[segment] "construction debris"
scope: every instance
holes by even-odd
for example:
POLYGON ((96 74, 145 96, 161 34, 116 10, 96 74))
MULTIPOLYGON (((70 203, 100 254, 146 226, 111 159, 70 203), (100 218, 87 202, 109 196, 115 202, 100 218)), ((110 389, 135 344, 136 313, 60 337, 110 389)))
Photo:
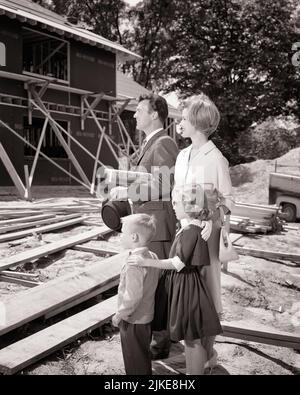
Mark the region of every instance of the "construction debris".
POLYGON ((233 231, 243 233, 265 233, 282 231, 284 222, 279 218, 280 211, 279 207, 273 206, 259 205, 240 203, 242 202, 236 202, 233 209, 230 218, 230 229, 233 231))

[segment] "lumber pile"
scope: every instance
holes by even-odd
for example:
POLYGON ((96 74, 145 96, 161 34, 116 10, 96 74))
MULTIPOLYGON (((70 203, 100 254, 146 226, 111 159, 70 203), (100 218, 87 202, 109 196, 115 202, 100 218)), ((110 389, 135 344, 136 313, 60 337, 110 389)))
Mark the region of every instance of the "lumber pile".
POLYGON ((3 304, 4 309, 8 312, 5 322, 0 322, 0 336, 13 330, 39 317, 48 316, 49 313, 56 314, 93 297, 100 294, 118 284, 120 272, 124 261, 129 254, 125 252, 106 259, 105 259, 81 272, 77 272, 66 275, 33 288, 26 290, 7 299, 3 304))
POLYGON ((68 203, 63 204, 59 203, 42 202, 32 203, 29 202, 25 204, 23 203, 19 205, 0 204, 0 221, 3 220, 17 219, 19 218, 33 216, 39 216, 47 214, 58 214, 65 215, 74 213, 87 214, 95 213, 100 215, 101 203, 98 199, 94 198, 93 200, 89 199, 73 199, 68 203))
POLYGON ((263 205, 249 204, 238 202, 236 202, 231 214, 230 219, 230 229, 233 231, 243 233, 264 233, 275 232, 283 230, 283 223, 279 217, 280 212, 279 207, 273 206, 263 205))
POLYGON ((263 250, 251 248, 236 246, 235 245, 235 249, 239 255, 253 256, 254 257, 270 260, 275 262, 279 260, 286 260, 294 262, 298 265, 300 264, 300 254, 288 253, 280 251, 275 251, 263 250))
POLYGON ((22 204, 18 205, 14 204, 0 204, 0 243, 18 239, 29 236, 36 233, 40 233, 51 232, 58 229, 79 224, 88 225, 84 221, 88 220, 91 215, 96 218, 96 222, 90 224, 98 227, 103 225, 100 216, 100 212, 101 204, 98 199, 93 199, 73 199, 68 203, 62 205, 61 203, 49 203, 50 198, 40 202, 22 204))
POLYGON ((91 307, 81 312, 61 321, 56 324, 51 326, 17 342, 1 350, 0 351, 0 372, 6 374, 14 374, 56 351, 87 333, 100 326, 109 320, 116 311, 117 301, 117 297, 114 296, 91 307))
POLYGON ((33 248, 28 251, 25 251, 7 258, 2 258, 0 265, 0 271, 26 263, 32 261, 41 257, 46 256, 71 247, 77 244, 83 243, 101 235, 111 232, 111 230, 105 226, 98 229, 85 232, 75 236, 64 238, 60 241, 50 243, 43 245, 39 247, 33 248))

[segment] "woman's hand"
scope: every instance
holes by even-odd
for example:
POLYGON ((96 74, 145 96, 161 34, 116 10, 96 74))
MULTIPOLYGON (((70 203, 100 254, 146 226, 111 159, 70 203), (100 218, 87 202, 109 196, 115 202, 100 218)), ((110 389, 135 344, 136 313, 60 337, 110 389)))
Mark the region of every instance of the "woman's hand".
POLYGON ((127 263, 130 265, 139 266, 143 266, 145 259, 139 255, 132 254, 131 253, 127 259, 127 263))
POLYGON ((206 241, 208 240, 211 234, 212 230, 212 220, 207 220, 209 221, 202 221, 202 224, 204 227, 201 233, 202 238, 206 241))

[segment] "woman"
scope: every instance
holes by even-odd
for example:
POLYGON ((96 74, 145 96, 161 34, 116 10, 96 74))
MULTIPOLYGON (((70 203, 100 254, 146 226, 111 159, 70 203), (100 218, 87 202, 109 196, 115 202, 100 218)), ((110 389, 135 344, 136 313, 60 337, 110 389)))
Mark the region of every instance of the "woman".
MULTIPOLYGON (((220 119, 220 115, 218 110, 214 103, 204 94, 199 94, 186 99, 183 105, 182 119, 179 125, 179 132, 185 138, 190 138, 192 142, 190 146, 182 150, 177 157, 175 168, 175 186, 177 187, 194 183, 205 185, 207 190, 211 192, 215 190, 223 196, 222 205, 227 207, 229 213, 232 208, 233 204, 231 179, 230 178, 228 162, 221 152, 209 138, 216 130, 219 124, 220 119)), ((204 268, 203 273, 206 283, 210 291, 217 313, 222 314, 221 289, 221 263, 218 258, 219 252, 219 243, 221 223, 219 211, 217 209, 212 221, 212 230, 208 242, 210 261, 210 265, 204 268)), ((208 359, 212 360, 206 365, 212 367, 216 362, 216 351, 213 357, 213 347, 214 337, 207 338, 207 345, 208 359)))

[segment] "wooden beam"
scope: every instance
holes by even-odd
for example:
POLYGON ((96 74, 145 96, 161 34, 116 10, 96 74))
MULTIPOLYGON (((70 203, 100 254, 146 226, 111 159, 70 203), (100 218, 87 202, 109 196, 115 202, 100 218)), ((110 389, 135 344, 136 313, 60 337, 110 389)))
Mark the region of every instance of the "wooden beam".
MULTIPOLYGON (((33 234, 34 233, 40 233, 49 232, 66 227, 81 223, 84 219, 84 217, 80 217, 74 218, 75 214, 73 214, 69 216, 65 216, 71 218, 73 215, 73 219, 62 221, 58 223, 44 226, 40 227, 13 233, 0 236, 0 243, 3 242, 19 239, 33 234)), ((0 263, 0 269, 2 265, 0 263)))
POLYGON ((220 336, 229 337, 266 344, 300 350, 300 337, 295 334, 290 333, 286 332, 276 331, 267 327, 259 326, 253 328, 253 324, 251 327, 239 322, 238 323, 226 322, 221 322, 222 326, 223 332, 220 336))
MULTIPOLYGON (((71 215, 64 216, 60 216, 33 222, 17 224, 3 227, 0 227, 0 234, 11 232, 17 230, 33 227, 60 222, 66 220, 78 217, 78 214, 69 214, 71 215)), ((32 231, 39 231, 39 228, 36 229, 32 231)), ((0 224, 1 226, 1 221, 0 224)))
POLYGON ((41 150, 42 145, 45 135, 48 123, 48 118, 46 118, 44 122, 44 123, 40 137, 34 159, 31 169, 29 179, 29 183, 31 187, 32 183, 36 167, 38 158, 41 150))
POLYGON ((25 187, 7 154, 2 144, 0 142, 0 158, 2 161, 15 186, 17 189, 21 197, 24 198, 25 194, 25 187))
POLYGON ((115 256, 101 260, 84 271, 72 273, 47 282, 39 286, 15 295, 3 302, 2 308, 10 314, 6 314, 6 322, 0 325, 0 336, 13 330, 39 317, 43 316, 85 296, 119 279, 121 269, 125 259, 128 257, 128 251, 115 256))
POLYGON ((108 137, 105 133, 105 131, 104 127, 101 126, 99 121, 96 116, 94 112, 90 107, 90 105, 86 98, 85 97, 84 101, 92 116, 99 130, 103 135, 105 140, 111 151, 117 162, 118 162, 119 159, 112 146, 108 137))
MULTIPOLYGON (((56 167, 76 181, 80 184, 84 186, 85 188, 90 189, 90 187, 83 182, 83 181, 79 179, 59 165, 57 163, 42 152, 40 152, 40 155, 55 166, 56 167)), ((1 125, 7 129, 19 139, 36 151, 37 150, 35 146, 34 146, 21 136, 14 130, 0 119, 0 125, 1 125)), ((1 75, 1 70, 0 72, 0 77, 1 75)), ((34 103, 34 101, 31 102, 34 103)))
POLYGON ((43 59, 42 63, 37 66, 36 65, 36 70, 37 70, 42 66, 56 53, 65 45, 68 43, 64 42, 60 44, 59 43, 58 47, 57 47, 44 59, 43 59))
POLYGON ((0 219, 2 220, 1 218, 5 218, 5 220, 8 218, 18 219, 22 219, 25 216, 31 215, 34 216, 40 214, 40 212, 38 211, 32 210, 16 211, 2 210, 4 211, 0 211, 0 219))
POLYGON ((23 217, 14 219, 6 220, 0 220, 0 226, 5 225, 11 225, 19 223, 24 223, 38 221, 38 220, 54 218, 55 216, 55 214, 42 214, 40 215, 33 215, 29 217, 23 217))
POLYGON ((272 260, 272 259, 279 260, 287 260, 299 263, 300 261, 300 254, 293 254, 282 252, 277 252, 266 250, 262 250, 250 248, 234 246, 238 254, 243 255, 248 255, 264 259, 264 258, 272 260))
POLYGON ((120 253, 122 251, 113 248, 107 247, 94 247, 82 245, 76 245, 71 248, 78 251, 88 252, 98 254, 103 254, 103 253, 112 255, 116 255, 120 253))
POLYGON ((45 256, 49 255, 64 249, 70 248, 70 247, 79 243, 85 242, 104 234, 108 229, 105 225, 95 230, 88 231, 75 236, 62 238, 64 239, 58 242, 54 242, 35 248, 31 249, 6 258, 1 259, 0 267, 0 271, 4 270, 10 267, 26 263, 39 258, 45 256))
POLYGON ((102 145, 104 137, 105 130, 105 126, 103 129, 104 133, 103 132, 99 138, 99 141, 97 149, 95 162, 94 165, 93 173, 92 177, 90 193, 93 195, 95 190, 95 185, 97 170, 98 158, 99 158, 102 145))
MULTIPOLYGON (((87 149, 76 139, 72 136, 72 134, 68 132, 58 123, 54 120, 46 109, 45 110, 39 106, 33 100, 32 102, 33 104, 36 108, 38 110, 49 120, 51 120, 51 123, 55 125, 57 128, 58 129, 65 134, 78 146, 88 155, 93 159, 96 160, 96 157, 87 149)), ((104 166, 104 165, 98 158, 97 161, 99 165, 104 166)))
POLYGON ((118 286, 119 282, 119 278, 109 282, 105 285, 104 285, 89 293, 84 295, 81 297, 76 299, 69 303, 67 303, 55 310, 51 311, 43 316, 44 320, 46 320, 72 308, 73 307, 93 298, 97 297, 103 293, 104 292, 117 286, 118 286))
MULTIPOLYGON (((44 83, 46 79, 42 76, 38 77, 29 76, 25 74, 21 74, 8 72, 3 70, 0 70, 0 77, 3 78, 12 79, 18 81, 28 82, 29 80, 41 83, 44 83)), ((54 90, 72 93, 80 95, 88 95, 92 96, 94 93, 90 91, 80 89, 72 87, 65 85, 52 83, 56 81, 55 79, 52 79, 50 84, 48 88, 54 90)), ((116 98, 111 96, 105 95, 104 95, 103 99, 109 101, 115 101, 116 98)))
POLYGON ((35 102, 39 108, 44 110, 44 112, 48 113, 48 118, 54 132, 58 139, 68 156, 68 157, 80 176, 83 181, 88 188, 90 188, 90 183, 86 175, 69 146, 67 142, 66 142, 59 129, 56 125, 56 123, 53 119, 45 106, 42 101, 39 97, 37 92, 36 92, 33 88, 31 92, 35 100, 35 102))
POLYGON ((31 187, 29 179, 29 174, 28 165, 25 165, 24 167, 25 183, 26 187, 24 197, 25 199, 30 201, 32 200, 31 187))
POLYGON ((13 374, 25 368, 58 350, 70 343, 104 324, 105 322, 109 321, 116 310, 117 306, 117 297, 114 296, 64 320, 15 343, 7 347, 0 350, 0 372, 7 374, 13 374))
POLYGON ((21 278, 21 279, 30 280, 35 280, 38 278, 38 274, 22 272, 15 271, 9 270, 5 270, 1 272, 0 275, 6 275, 10 277, 21 278))
POLYGON ((131 99, 126 99, 123 104, 122 104, 120 108, 115 108, 117 107, 113 106, 112 107, 114 111, 113 115, 111 119, 111 121, 112 123, 117 120, 118 116, 119 118, 120 116, 127 106, 131 99))
POLYGON ((8 282, 13 283, 24 286, 29 287, 35 287, 42 284, 42 282, 32 281, 14 277, 8 276, 1 274, 0 275, 0 281, 8 282))

